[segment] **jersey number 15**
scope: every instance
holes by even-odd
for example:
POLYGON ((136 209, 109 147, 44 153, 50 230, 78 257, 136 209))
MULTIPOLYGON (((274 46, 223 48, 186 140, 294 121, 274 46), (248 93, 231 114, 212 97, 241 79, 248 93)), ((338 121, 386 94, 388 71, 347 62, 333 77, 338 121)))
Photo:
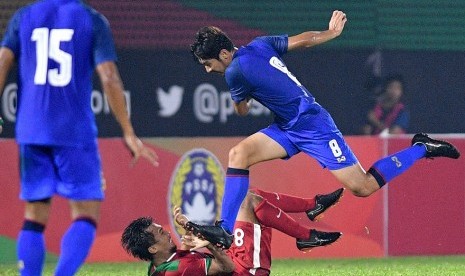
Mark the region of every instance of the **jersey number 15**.
POLYGON ((59 29, 37 28, 32 31, 31 40, 36 42, 36 70, 34 80, 35 85, 44 85, 48 82, 51 86, 62 87, 68 85, 71 80, 72 74, 72 55, 60 49, 60 43, 70 41, 75 31, 71 29, 59 29), (48 64, 50 58, 59 64, 59 68, 48 69, 48 64))

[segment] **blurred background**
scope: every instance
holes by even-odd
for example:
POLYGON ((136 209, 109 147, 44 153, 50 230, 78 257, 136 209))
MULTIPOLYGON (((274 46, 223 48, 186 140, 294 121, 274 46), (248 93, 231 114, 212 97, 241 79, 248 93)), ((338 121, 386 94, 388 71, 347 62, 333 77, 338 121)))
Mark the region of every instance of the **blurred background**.
MULTIPOLYGON (((283 57, 289 69, 329 111, 363 165, 367 168, 376 160, 409 145, 411 134, 385 138, 368 135, 360 136, 368 114, 383 93, 385 79, 393 75, 401 75, 403 80, 403 100, 409 111, 409 123, 405 133, 427 132, 452 141, 465 153, 465 29, 465 1, 447 0, 370 0, 348 1, 325 0, 303 1, 149 0, 88 0, 87 3, 105 15, 110 23, 119 55, 119 68, 125 85, 128 107, 137 134, 153 147, 160 157, 160 167, 155 169, 143 162, 129 169, 130 158, 118 136, 122 135, 96 79, 91 103, 99 126, 99 141, 107 187, 97 239, 88 261, 134 261, 120 248, 119 241, 121 232, 130 220, 142 215, 155 215, 160 224, 174 230, 169 212, 172 202, 179 200, 172 192, 179 166, 196 149, 206 149, 201 153, 218 159, 219 164, 226 165, 229 148, 246 136, 268 125, 273 120, 270 111, 257 104, 246 118, 235 116, 226 83, 222 77, 206 74, 203 67, 195 63, 188 49, 196 31, 202 26, 215 25, 223 29, 238 46, 245 45, 256 36, 279 34, 293 35, 310 30, 326 30, 332 11, 338 9, 347 13, 348 21, 341 36, 325 44, 303 51, 290 53, 283 57)), ((368 199, 357 198, 347 193, 343 200, 318 227, 322 229, 344 231, 344 238, 339 244, 304 255, 294 248, 294 240, 279 233, 273 233, 273 258, 364 257, 465 254, 465 160, 421 160, 411 170, 368 199)), ((0 261, 15 262, 14 249, 16 236, 22 222, 22 203, 17 199, 19 182, 17 150, 13 139, 16 107, 16 76, 11 73, 1 100, 1 115, 5 121, 0 148, 4 160, 0 165, 0 203, 0 220, 0 261)), ((304 155, 299 155, 288 161, 276 160, 255 166, 251 173, 251 183, 258 188, 306 196, 328 192, 340 187, 339 183, 313 160, 304 155)), ((50 254, 55 257, 59 250, 59 237, 65 231, 69 221, 65 200, 57 199, 54 203, 55 210, 47 230, 47 243, 50 254)), ((16 9, 33 1, 0 0, 0 30, 2 36, 10 17, 16 9)), ((214 195, 203 194, 206 200, 220 200, 224 183, 220 180, 214 183, 219 193, 214 195)), ((309 223, 304 217, 295 216, 301 223, 309 223)))

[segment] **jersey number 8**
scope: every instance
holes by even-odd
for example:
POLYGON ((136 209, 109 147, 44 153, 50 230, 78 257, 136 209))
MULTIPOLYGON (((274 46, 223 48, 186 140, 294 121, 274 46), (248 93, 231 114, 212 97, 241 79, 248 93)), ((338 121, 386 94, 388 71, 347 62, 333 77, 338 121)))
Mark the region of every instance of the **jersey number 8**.
POLYGON ((240 228, 236 228, 234 232, 234 242, 237 247, 241 247, 244 243, 244 238, 245 234, 243 230, 240 228))

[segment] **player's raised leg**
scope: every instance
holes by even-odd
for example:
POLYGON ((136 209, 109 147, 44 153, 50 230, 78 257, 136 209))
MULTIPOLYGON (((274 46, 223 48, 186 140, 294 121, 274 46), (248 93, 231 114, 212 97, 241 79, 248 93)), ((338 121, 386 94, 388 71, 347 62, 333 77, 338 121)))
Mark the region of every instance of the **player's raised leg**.
POLYGON ((232 148, 229 153, 229 159, 227 173, 225 181, 225 190, 222 202, 222 211, 221 216, 222 224, 215 226, 204 226, 191 223, 189 228, 196 234, 200 234, 206 239, 215 244, 219 243, 222 247, 229 248, 230 244, 220 244, 224 241, 233 241, 226 236, 232 233, 235 221, 241 204, 247 194, 249 187, 249 173, 248 168, 255 164, 263 161, 276 159, 286 157, 288 152, 278 143, 265 134, 258 132, 248 137, 232 148), (224 229, 217 229, 222 226, 224 229), (219 238, 217 235, 221 235, 219 238))
POLYGON ((445 141, 436 140, 431 138, 425 134, 416 134, 413 138, 410 147, 381 159, 374 163, 372 167, 366 173, 359 163, 339 170, 334 170, 330 171, 355 195, 365 197, 370 195, 382 187, 387 183, 407 170, 417 161, 423 158, 444 157, 456 159, 460 157, 459 151, 451 144, 445 141))
POLYGON ((303 198, 282 193, 270 192, 255 188, 256 189, 251 189, 251 192, 258 195, 262 197, 272 204, 279 208, 285 212, 290 213, 296 213, 305 212, 311 221, 315 221, 322 217, 323 212, 330 208, 338 203, 343 194, 344 188, 340 188, 328 194, 319 194, 312 198, 303 198))
POLYGON ((221 217, 224 226, 228 231, 232 231, 240 206, 248 191, 249 185, 249 173, 248 168, 253 165, 260 162, 285 157, 287 154, 283 147, 269 137, 259 132, 248 137, 232 148, 229 153, 228 169, 225 181, 225 190, 222 205, 222 212, 221 217))
POLYGON ((458 159, 460 157, 460 153, 455 146, 450 143, 446 141, 431 139, 427 134, 421 133, 416 133, 413 138, 411 142, 412 146, 421 145, 425 146, 427 152, 425 156, 427 158, 442 157, 446 157, 454 159, 458 159))
POLYGON ((260 196, 249 193, 249 200, 253 201, 254 213, 259 223, 265 226, 273 228, 292 237, 296 238, 296 245, 299 250, 304 251, 308 251, 315 247, 328 245, 338 240, 342 233, 338 232, 324 232, 313 229, 310 229, 300 224, 281 209, 272 204, 260 196))

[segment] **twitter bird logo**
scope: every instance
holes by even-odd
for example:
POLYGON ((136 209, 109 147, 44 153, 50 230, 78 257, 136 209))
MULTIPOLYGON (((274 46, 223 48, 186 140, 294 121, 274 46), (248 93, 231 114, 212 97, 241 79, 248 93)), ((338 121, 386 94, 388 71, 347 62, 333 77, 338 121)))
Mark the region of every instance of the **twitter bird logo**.
POLYGON ((176 85, 169 87, 168 93, 161 88, 157 88, 157 98, 160 110, 159 111, 159 115, 162 117, 170 117, 177 113, 182 103, 184 88, 176 85))

